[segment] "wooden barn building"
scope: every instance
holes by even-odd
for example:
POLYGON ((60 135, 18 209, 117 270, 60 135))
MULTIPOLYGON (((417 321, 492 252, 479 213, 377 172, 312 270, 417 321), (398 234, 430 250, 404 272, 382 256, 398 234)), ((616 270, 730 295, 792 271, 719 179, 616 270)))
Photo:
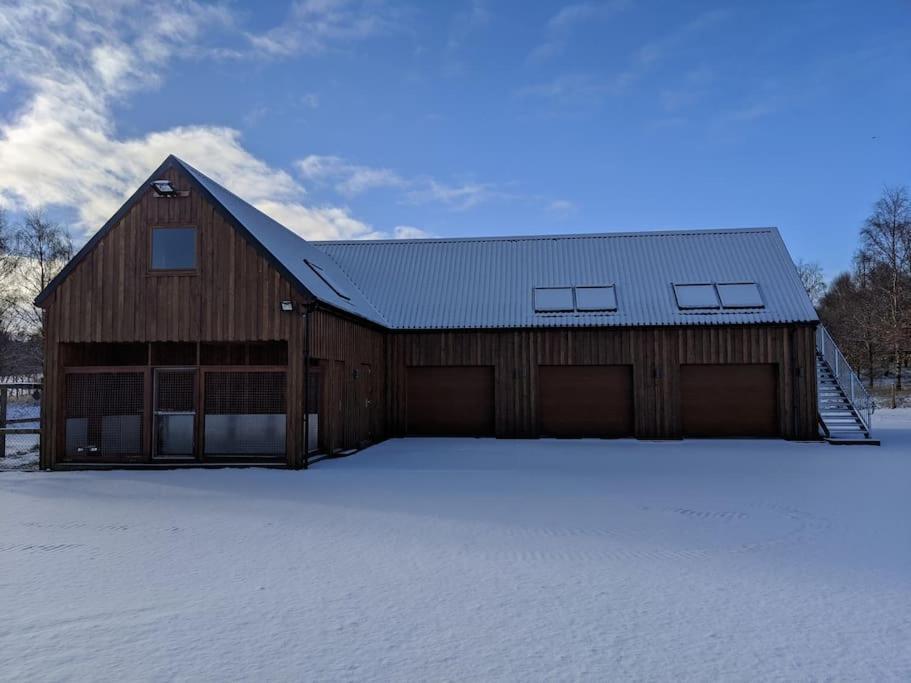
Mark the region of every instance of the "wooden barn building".
POLYGON ((307 242, 183 161, 170 156, 37 298, 47 321, 41 465, 46 468, 124 465, 199 466, 250 464, 303 467, 312 454, 345 452, 392 436, 599 437, 674 439, 689 437, 773 437, 804 440, 819 439, 815 334, 818 320, 779 233, 773 228, 516 237, 329 242, 307 242))

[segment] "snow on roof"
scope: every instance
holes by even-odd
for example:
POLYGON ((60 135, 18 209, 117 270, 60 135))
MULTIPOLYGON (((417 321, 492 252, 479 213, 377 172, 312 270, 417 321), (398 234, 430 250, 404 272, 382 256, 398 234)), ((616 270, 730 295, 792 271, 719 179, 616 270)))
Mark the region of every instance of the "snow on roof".
POLYGON ((386 321, 364 296, 354 283, 339 267, 334 260, 295 233, 240 198, 201 172, 175 157, 176 161, 235 218, 238 223, 256 240, 289 275, 319 300, 341 310, 349 312, 376 323, 385 325, 386 321), (313 269, 308 262, 324 272, 325 277, 313 269), (344 289, 337 289, 332 286, 333 281, 344 289))
MULTIPOLYGON (((174 163, 186 171, 249 239, 259 244, 283 274, 325 304, 392 329, 451 329, 543 327, 754 324, 813 322, 819 321, 781 237, 775 228, 727 229, 533 236, 308 242, 193 167, 171 155, 147 182, 174 163), (752 308, 680 309, 674 294, 674 284, 727 284, 756 283, 763 307, 752 308), (572 288, 574 310, 535 311, 535 288, 572 288), (586 291, 575 288, 613 286, 612 310, 595 310, 583 301, 586 291)), ((145 185, 93 236, 35 300, 40 304, 142 195, 145 185)))
POLYGON ((317 242, 310 243, 331 257, 358 286, 391 327, 402 329, 753 324, 812 322, 819 320, 776 228, 751 228, 537 236, 317 242), (756 283, 763 295, 764 307, 752 309, 680 310, 674 297, 674 283, 756 283), (618 309, 613 312, 535 312, 534 288, 614 285, 618 309))

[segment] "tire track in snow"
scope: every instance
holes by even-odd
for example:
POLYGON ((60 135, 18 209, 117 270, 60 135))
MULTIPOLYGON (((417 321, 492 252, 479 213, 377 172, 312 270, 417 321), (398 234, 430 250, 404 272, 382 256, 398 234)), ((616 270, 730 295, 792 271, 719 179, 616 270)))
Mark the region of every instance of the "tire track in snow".
POLYGON ((702 510, 686 507, 655 508, 644 506, 640 510, 670 513, 700 524, 710 522, 735 527, 754 521, 760 525, 768 523, 769 514, 795 524, 789 529, 783 529, 769 538, 752 542, 743 542, 727 547, 670 548, 659 545, 635 545, 642 542, 642 536, 632 529, 624 530, 599 527, 586 528, 574 527, 501 527, 485 530, 482 535, 503 535, 504 543, 493 550, 478 550, 471 546, 465 547, 461 554, 478 553, 486 559, 527 563, 553 561, 566 562, 619 561, 682 561, 703 559, 715 556, 736 555, 761 552, 778 547, 804 544, 830 527, 830 521, 794 507, 780 506, 763 502, 746 506, 760 513, 737 510, 702 510), (624 545, 602 546, 590 549, 541 547, 509 549, 510 542, 529 542, 555 540, 578 540, 586 538, 596 541, 613 541, 624 545))
POLYGON ((62 543, 64 544, 10 544, 0 545, 0 552, 55 552, 66 551, 86 547, 84 544, 62 543))
POLYGON ((162 527, 141 525, 107 524, 91 524, 84 522, 72 522, 54 523, 29 521, 21 523, 24 526, 32 528, 55 530, 79 530, 102 531, 129 531, 133 530, 163 532, 170 533, 177 533, 185 530, 178 526, 162 527))

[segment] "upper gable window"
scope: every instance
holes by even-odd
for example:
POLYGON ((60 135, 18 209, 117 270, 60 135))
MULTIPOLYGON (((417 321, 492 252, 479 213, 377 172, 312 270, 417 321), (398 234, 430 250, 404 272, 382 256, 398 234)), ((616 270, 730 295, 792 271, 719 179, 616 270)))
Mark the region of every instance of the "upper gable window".
POLYGON ((195 270, 197 266, 197 229, 193 227, 153 227, 151 238, 151 254, 150 269, 156 271, 186 271, 195 270))

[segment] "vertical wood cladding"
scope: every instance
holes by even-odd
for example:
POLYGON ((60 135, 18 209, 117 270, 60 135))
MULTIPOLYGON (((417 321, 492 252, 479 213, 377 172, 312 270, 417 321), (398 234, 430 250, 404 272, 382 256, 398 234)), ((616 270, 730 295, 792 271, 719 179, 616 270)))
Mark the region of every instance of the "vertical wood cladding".
MULTIPOLYGON (((287 457, 290 467, 302 463, 305 326, 302 314, 280 312, 280 300, 292 300, 298 308, 311 300, 288 282, 262 253, 250 243, 191 184, 181 171, 173 168, 162 174, 179 189, 191 189, 188 197, 159 199, 149 190, 96 245, 46 300, 45 399, 42 420, 42 467, 51 467, 58 461, 62 433, 63 360, 60 344, 71 342, 121 343, 138 342, 177 342, 288 341, 288 394, 287 457), (159 226, 195 226, 199 232, 197 270, 192 273, 150 273, 150 229, 159 226)), ((370 364, 374 385, 371 410, 351 393, 354 419, 333 418, 327 425, 326 437, 333 448, 348 448, 384 431, 384 417, 381 402, 383 376, 383 335, 372 328, 320 311, 313 315, 312 357, 335 360, 346 366, 326 382, 327 392, 342 393, 348 388, 344 368, 370 364)))
POLYGON ((408 366, 493 365, 495 374, 495 430, 498 437, 538 437, 538 365, 633 365, 634 433, 639 438, 680 438, 682 431, 680 404, 680 365, 700 363, 774 363, 777 367, 781 433, 790 439, 816 439, 817 435, 814 329, 810 326, 734 326, 726 327, 679 328, 585 329, 417 332, 388 335, 388 434, 404 435, 407 422, 406 374, 408 366))
MULTIPOLYGON (((320 442, 329 452, 351 448, 394 435, 403 435, 407 427, 407 367, 488 365, 494 368, 494 432, 499 437, 538 437, 538 367, 542 365, 631 365, 635 435, 641 438, 679 438, 682 433, 680 402, 680 365, 702 363, 768 363, 777 365, 780 432, 788 438, 817 439, 814 329, 811 325, 749 326, 391 332, 323 309, 310 313, 310 348, 320 387, 320 442)), ((288 350, 288 386, 287 463, 293 467, 303 462, 304 382, 307 325, 302 314, 280 312, 280 300, 292 300, 298 308, 313 301, 285 279, 264 254, 248 242, 213 205, 207 202, 178 168, 163 173, 179 189, 190 189, 189 197, 161 199, 148 190, 46 299, 45 398, 42 414, 42 467, 54 466, 62 445, 63 343, 102 343, 286 341, 288 350), (150 228, 158 226, 195 226, 199 232, 198 269, 193 273, 149 273, 150 228)))
POLYGON ((320 439, 324 448, 330 452, 358 447, 364 443, 385 438, 385 410, 383 388, 385 384, 385 332, 323 310, 317 310, 311 314, 311 356, 318 360, 318 369, 322 391, 319 421, 320 439))

